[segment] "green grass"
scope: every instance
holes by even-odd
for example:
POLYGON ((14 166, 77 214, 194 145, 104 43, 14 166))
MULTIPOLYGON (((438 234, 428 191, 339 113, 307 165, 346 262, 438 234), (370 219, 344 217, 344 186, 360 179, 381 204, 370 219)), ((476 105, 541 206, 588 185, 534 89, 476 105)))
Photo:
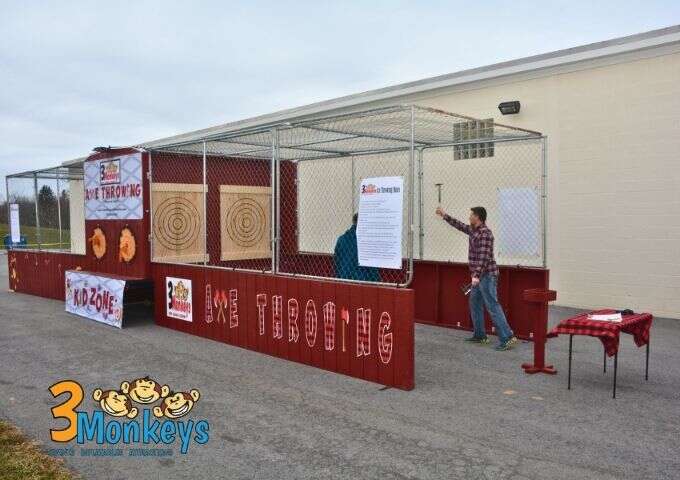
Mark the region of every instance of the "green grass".
MULTIPOLYGON (((40 228, 41 238, 41 243, 45 245, 48 248, 59 248, 59 230, 52 228, 40 228)), ((31 246, 37 247, 37 227, 21 226, 20 230, 22 235, 26 236, 27 243, 31 246)), ((70 230, 62 230, 62 248, 68 247, 70 244, 70 230)), ((7 224, 0 224, 0 242, 1 242, 5 235, 9 233, 9 229, 7 224)), ((2 244, 0 243, 0 249, 2 244)))
POLYGON ((68 470, 61 459, 51 457, 40 450, 36 443, 29 440, 14 426, 6 422, 0 420, 0 477, 4 480, 71 480, 80 478, 68 470))

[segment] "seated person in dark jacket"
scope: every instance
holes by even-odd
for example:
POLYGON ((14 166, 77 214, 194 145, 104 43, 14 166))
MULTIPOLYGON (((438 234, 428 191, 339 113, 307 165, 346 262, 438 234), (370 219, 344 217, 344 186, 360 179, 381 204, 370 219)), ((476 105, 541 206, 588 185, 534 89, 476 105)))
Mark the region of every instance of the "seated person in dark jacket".
POLYGON ((380 281, 380 276, 378 268, 359 266, 358 257, 356 230, 358 218, 358 214, 355 213, 353 217, 353 225, 343 234, 338 239, 336 243, 334 259, 335 263, 335 272, 337 278, 368 281, 380 281))

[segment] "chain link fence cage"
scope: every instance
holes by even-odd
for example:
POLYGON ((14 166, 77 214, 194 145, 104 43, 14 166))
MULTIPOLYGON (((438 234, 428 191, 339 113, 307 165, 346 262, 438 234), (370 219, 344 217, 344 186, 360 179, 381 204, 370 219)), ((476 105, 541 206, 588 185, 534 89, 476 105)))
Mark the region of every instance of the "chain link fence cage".
POLYGON ((434 213, 437 205, 465 222, 471 206, 485 206, 489 214, 487 222, 495 233, 497 262, 502 265, 545 266, 545 140, 540 133, 424 107, 407 105, 383 108, 316 119, 195 137, 186 142, 146 147, 150 154, 152 262, 204 265, 209 267, 405 286, 412 280, 414 259, 453 262, 467 262, 467 237, 456 233, 434 213), (404 179, 404 198, 401 269, 373 269, 356 266, 356 242, 338 242, 343 235, 353 236, 353 217, 359 208, 359 188, 363 178, 396 176, 404 179), (348 275, 341 262, 355 262, 348 275))
POLYGON ((84 204, 83 170, 81 165, 70 167, 57 167, 14 174, 6 177, 7 201, 4 209, 8 230, 3 237, 6 248, 22 248, 38 250, 60 251, 85 254, 84 204), (12 208, 18 210, 20 242, 12 242, 11 232, 12 208))
POLYGON ((543 140, 495 141, 488 157, 456 158, 456 148, 424 149, 420 157, 422 168, 421 182, 422 194, 420 198, 423 214, 420 233, 421 237, 419 258, 447 262, 467 262, 468 237, 460 234, 434 214, 436 208, 441 207, 447 214, 467 223, 471 207, 484 206, 487 212, 487 225, 492 229, 495 239, 495 258, 498 265, 545 266, 544 183, 542 163, 543 140))

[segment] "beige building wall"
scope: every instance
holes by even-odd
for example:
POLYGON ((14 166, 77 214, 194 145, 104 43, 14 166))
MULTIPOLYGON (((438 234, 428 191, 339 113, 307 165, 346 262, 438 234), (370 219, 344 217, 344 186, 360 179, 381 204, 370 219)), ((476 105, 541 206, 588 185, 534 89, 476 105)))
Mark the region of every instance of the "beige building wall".
MULTIPOLYGON (((547 136, 547 264, 551 272, 551 287, 559 291, 557 304, 584 308, 615 307, 650 311, 657 316, 680 318, 680 53, 655 54, 646 52, 643 58, 563 66, 554 71, 539 71, 482 81, 360 105, 357 110, 397 103, 415 103, 542 132, 547 136), (520 100, 521 113, 502 117, 496 107, 501 101, 520 100)), ((489 223, 498 236, 497 197, 488 187, 490 178, 502 178, 499 188, 536 185, 535 171, 522 164, 510 169, 511 160, 495 166, 489 160, 479 159, 473 169, 462 162, 449 162, 451 151, 426 154, 423 189, 424 205, 424 258, 465 261, 466 241, 435 218, 432 212, 437 203, 433 183, 443 183, 443 208, 465 219, 472 203, 489 206, 489 223), (479 194, 474 193, 475 178, 479 178, 479 194)), ((328 185, 317 185, 317 194, 305 198, 305 176, 319 173, 301 169, 300 205, 333 201, 344 218, 350 210, 348 193, 330 194, 340 177, 349 177, 348 168, 333 167, 339 177, 328 179, 328 185)), ((339 221, 338 230, 301 233, 301 247, 316 251, 331 251, 336 236, 344 231, 345 222, 339 221)), ((314 224, 319 213, 312 207, 301 209, 301 227, 314 224)), ((512 259, 498 259, 505 263, 513 263, 512 259)))
MULTIPOLYGON (((680 53, 537 78, 502 82, 465 91, 446 92, 415 99, 418 103, 481 118, 493 117, 499 122, 540 131, 548 136, 548 213, 547 260, 551 273, 551 286, 558 291, 558 304, 589 308, 608 306, 650 311, 659 316, 680 318, 680 53), (518 99, 522 106, 520 114, 501 117, 497 109, 499 102, 518 99)), ((468 214, 464 208, 456 206, 461 216, 468 214)))

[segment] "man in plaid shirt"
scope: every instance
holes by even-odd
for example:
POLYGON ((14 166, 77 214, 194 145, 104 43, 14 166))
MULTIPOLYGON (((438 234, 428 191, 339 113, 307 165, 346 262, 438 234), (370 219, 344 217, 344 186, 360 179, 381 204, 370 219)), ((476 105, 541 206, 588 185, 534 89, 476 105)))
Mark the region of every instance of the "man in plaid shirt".
POLYGON ((446 214, 439 206, 435 212, 452 226, 469 236, 469 250, 468 259, 471 276, 471 288, 469 296, 469 302, 474 331, 473 336, 467 339, 467 341, 484 344, 488 344, 489 340, 485 332, 483 306, 485 306, 491 317, 500 341, 495 350, 509 350, 517 341, 507 321, 502 308, 497 300, 497 280, 499 271, 493 255, 494 236, 485 223, 487 215, 485 207, 472 207, 469 220, 470 226, 446 214))

